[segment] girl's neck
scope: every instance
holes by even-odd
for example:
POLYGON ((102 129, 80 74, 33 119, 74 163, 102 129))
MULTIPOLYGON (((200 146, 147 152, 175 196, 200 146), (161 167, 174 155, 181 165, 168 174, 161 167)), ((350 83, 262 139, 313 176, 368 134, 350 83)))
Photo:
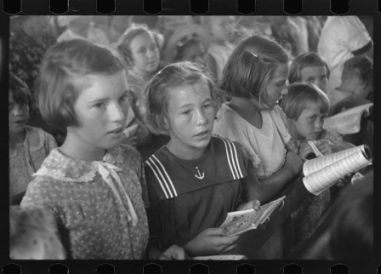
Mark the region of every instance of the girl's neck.
POLYGON ((80 140, 77 136, 73 136, 68 132, 67 136, 64 142, 60 148, 61 151, 66 155, 72 158, 77 159, 88 161, 98 161, 102 160, 106 152, 106 150, 95 148, 90 147, 84 140, 80 140))
POLYGON ((237 97, 232 97, 231 101, 229 102, 229 106, 243 118, 252 125, 257 128, 262 128, 262 116, 260 110, 256 105, 256 104, 252 102, 252 99, 237 97))
POLYGON ((203 156, 206 150, 206 147, 201 149, 195 149, 187 148, 182 144, 177 144, 179 143, 173 140, 175 139, 171 139, 167 145, 168 150, 177 157, 183 160, 194 160, 198 159, 203 156))

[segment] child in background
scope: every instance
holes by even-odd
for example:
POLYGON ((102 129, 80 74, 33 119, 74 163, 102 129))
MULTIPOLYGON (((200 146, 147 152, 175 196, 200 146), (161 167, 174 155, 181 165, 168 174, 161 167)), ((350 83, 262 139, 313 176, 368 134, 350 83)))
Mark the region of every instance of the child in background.
MULTIPOLYGON (((215 116, 221 100, 221 96, 214 83, 201 67, 189 62, 170 64, 156 74, 147 86, 146 90, 147 98, 147 112, 150 126, 170 136, 170 141, 146 160, 146 172, 150 203, 149 213, 150 231, 153 246, 160 250, 164 249, 172 244, 181 245, 190 256, 214 255, 233 251, 239 236, 227 236, 219 226, 225 220, 227 212, 241 209, 256 208, 259 204, 257 200, 264 200, 269 199, 257 181, 254 169, 238 143, 212 136, 213 127, 215 116)), ((151 258, 155 259, 155 254, 151 253, 151 258)))
MULTIPOLYGON (((293 141, 291 146, 299 156, 303 159, 313 158, 317 157, 308 143, 308 141, 313 141, 320 152, 324 155, 351 147, 352 145, 343 141, 340 135, 327 131, 323 129, 323 122, 329 111, 329 100, 326 94, 321 90, 312 84, 304 83, 295 83, 288 87, 288 93, 282 99, 281 106, 287 117, 287 126, 293 141)), ((289 228, 287 240, 288 245, 287 250, 293 247, 299 242, 305 240, 310 237, 320 218, 330 204, 331 198, 331 191, 324 191, 319 195, 307 200, 300 209, 293 213, 291 222, 289 224, 289 228)))
POLYGON ((357 105, 373 102, 373 61, 368 57, 364 55, 362 56, 356 56, 349 59, 344 63, 340 86, 333 90, 330 94, 330 101, 332 109, 331 113, 334 114, 342 111, 346 108, 353 107, 357 105))
POLYGON ((217 81, 221 80, 222 75, 222 71, 230 55, 234 48, 234 46, 229 43, 229 38, 233 31, 233 26, 234 17, 230 16, 205 16, 203 24, 208 31, 210 36, 212 40, 208 50, 207 66, 209 70, 215 78, 216 82, 217 81))
POLYGON ((10 204, 19 204, 27 188, 28 183, 31 181, 33 173, 37 171, 45 158, 56 145, 54 138, 49 134, 41 129, 29 126, 27 126, 32 98, 27 86, 23 81, 13 74, 10 74, 9 99, 9 172, 10 204))
MULTIPOLYGON (((270 199, 278 193, 300 173, 302 165, 301 159, 292 151, 288 150, 287 145, 291 138, 282 119, 282 112, 277 103, 286 86, 286 82, 288 74, 288 56, 282 47, 277 43, 258 36, 253 36, 244 40, 235 48, 224 69, 221 86, 231 96, 230 100, 222 105, 214 128, 216 134, 234 141, 240 142, 249 152, 251 158, 256 168, 261 185, 268 189, 270 199)), ((282 258, 282 234, 279 230, 268 243, 266 249, 262 253, 265 258, 282 258)))
POLYGON ((118 53, 119 53, 126 67, 126 75, 129 86, 132 92, 132 98, 134 111, 136 116, 140 122, 138 134, 138 145, 143 145, 151 142, 151 138, 150 134, 146 126, 145 117, 144 96, 143 91, 146 84, 158 69, 160 61, 159 44, 158 39, 156 34, 150 30, 144 25, 131 25, 120 38, 116 45, 118 53))
POLYGON ((327 64, 317 53, 313 52, 307 52, 298 56, 292 61, 288 78, 289 84, 297 82, 305 82, 314 84, 319 87, 322 91, 327 92, 327 85, 330 74, 329 68, 327 64))
MULTIPOLYGON (((73 259, 142 259, 145 255, 148 238, 148 226, 145 208, 145 188, 144 171, 139 153, 131 146, 118 146, 123 139, 123 130, 129 106, 128 84, 126 80, 123 66, 110 51, 85 40, 71 40, 57 44, 48 50, 42 62, 38 87, 38 102, 43 117, 49 123, 67 128, 67 136, 62 146, 53 150, 45 160, 31 182, 21 203, 21 207, 43 207, 51 210, 59 227, 68 258, 73 259)), ((184 254, 181 248, 172 247, 160 258, 181 258, 184 254)))
POLYGON ((303 159, 309 158, 309 155, 313 152, 312 148, 308 145, 307 141, 312 140, 320 152, 324 155, 339 151, 351 147, 351 145, 344 142, 341 136, 333 132, 327 131, 323 129, 324 118, 328 115, 330 106, 328 97, 324 92, 312 84, 302 83, 295 83, 289 86, 287 94, 283 96, 281 106, 287 118, 287 126, 293 141, 293 147, 298 155, 303 159))
POLYGON ((187 61, 197 63, 201 65, 205 65, 206 50, 203 43, 198 39, 194 38, 192 38, 182 43, 177 45, 177 54, 175 57, 175 61, 178 62, 183 61, 187 61))

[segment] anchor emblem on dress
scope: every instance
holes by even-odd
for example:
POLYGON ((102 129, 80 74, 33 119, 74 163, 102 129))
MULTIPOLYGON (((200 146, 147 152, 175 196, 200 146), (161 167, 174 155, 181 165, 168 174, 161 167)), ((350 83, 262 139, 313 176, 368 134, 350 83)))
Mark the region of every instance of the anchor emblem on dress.
POLYGON ((205 175, 205 174, 204 172, 200 173, 200 171, 197 165, 195 168, 197 172, 197 174, 194 174, 195 177, 200 180, 204 179, 205 175))

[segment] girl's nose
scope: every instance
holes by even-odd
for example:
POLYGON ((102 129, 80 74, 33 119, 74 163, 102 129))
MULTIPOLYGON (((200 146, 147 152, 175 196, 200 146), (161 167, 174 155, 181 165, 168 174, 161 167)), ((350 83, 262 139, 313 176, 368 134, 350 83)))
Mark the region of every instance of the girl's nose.
POLYGON ((109 110, 109 115, 110 121, 115 122, 125 121, 123 120, 126 118, 126 114, 127 110, 124 110, 122 106, 121 106, 117 103, 110 105, 109 110))
POLYGON ((207 119, 206 120, 206 115, 204 113, 202 109, 198 109, 200 110, 197 110, 195 116, 196 114, 196 121, 197 125, 202 125, 206 123, 207 119))

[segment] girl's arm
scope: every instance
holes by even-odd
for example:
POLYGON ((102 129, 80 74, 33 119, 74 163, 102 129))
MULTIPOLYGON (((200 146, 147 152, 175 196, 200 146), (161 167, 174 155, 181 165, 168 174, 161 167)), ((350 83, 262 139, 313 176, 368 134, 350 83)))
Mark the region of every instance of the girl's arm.
MULTIPOLYGON (((286 157, 285 163, 282 168, 267 178, 261 179, 259 183, 254 183, 255 187, 253 185, 253 188, 258 190, 252 190, 257 192, 256 196, 259 201, 263 204, 270 200, 280 191, 293 179, 301 172, 302 168, 302 161, 293 151, 288 151, 286 157)), ((251 179, 255 176, 253 168, 251 170, 251 179)))

